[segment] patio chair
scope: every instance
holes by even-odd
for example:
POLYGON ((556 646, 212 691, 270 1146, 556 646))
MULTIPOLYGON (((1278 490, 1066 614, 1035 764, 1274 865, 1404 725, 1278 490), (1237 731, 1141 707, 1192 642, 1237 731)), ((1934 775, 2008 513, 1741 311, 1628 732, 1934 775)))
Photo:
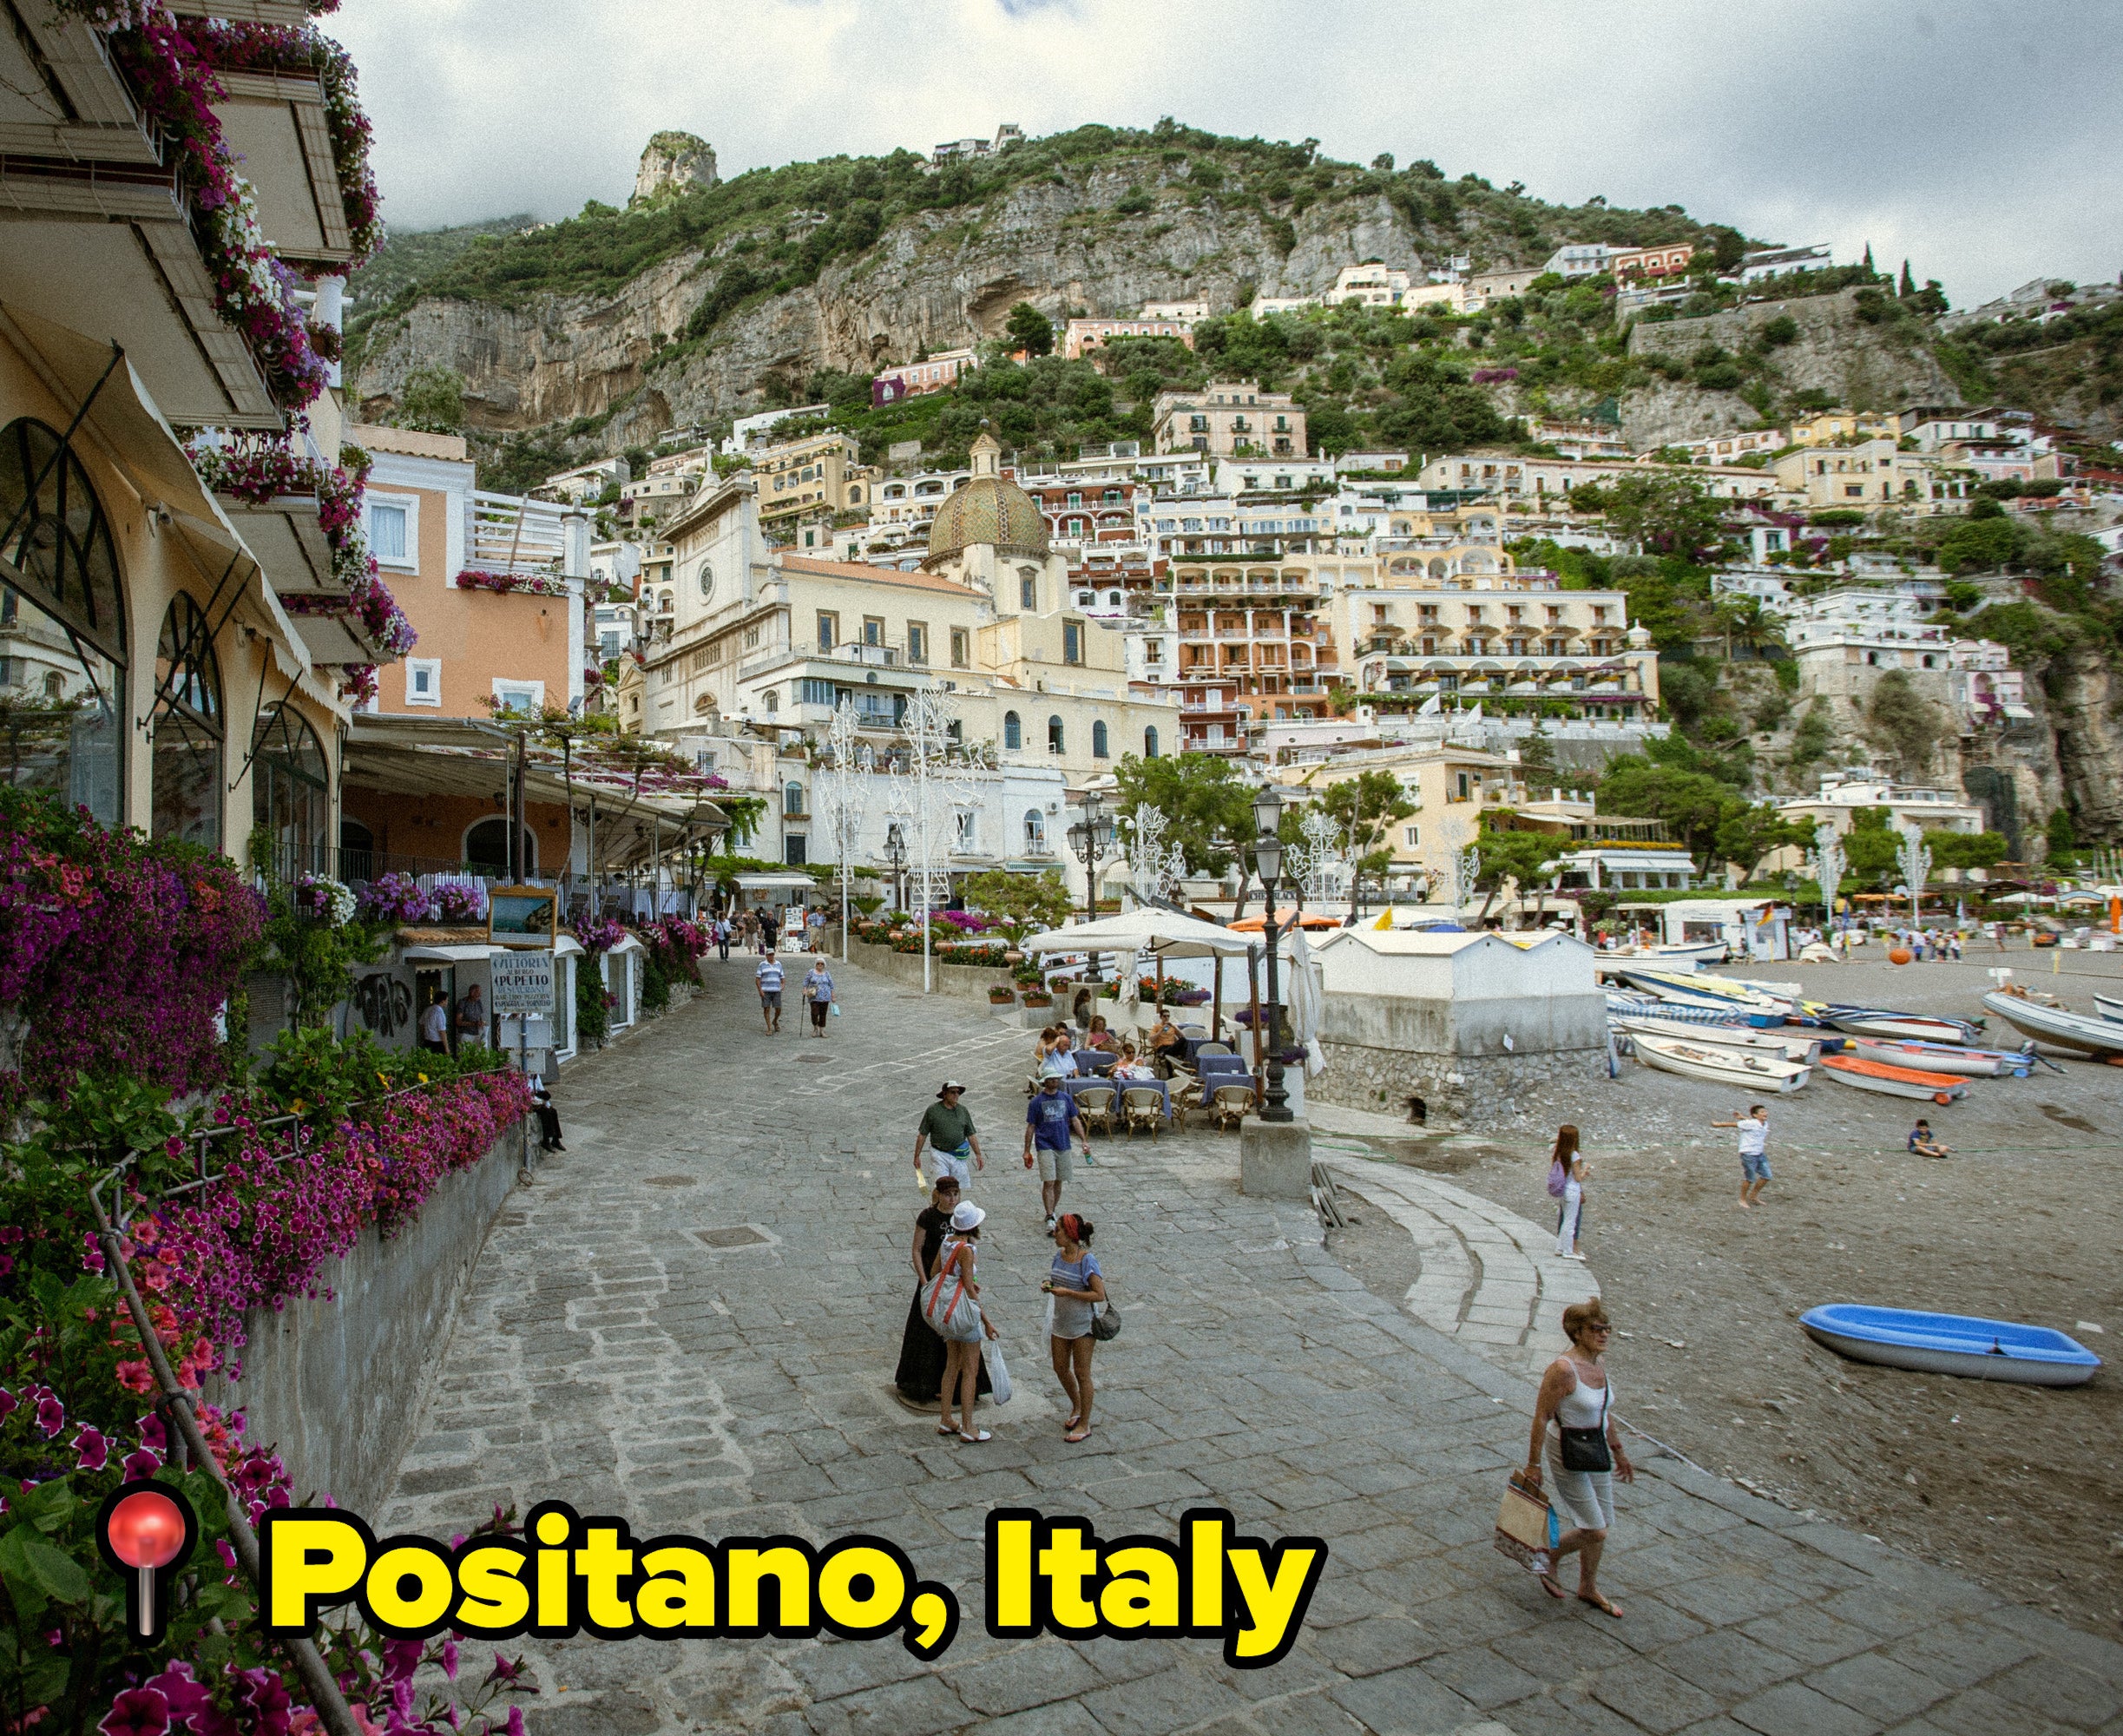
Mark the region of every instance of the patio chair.
POLYGON ((1076 1112, 1088 1127, 1096 1122, 1109 1135, 1114 1129, 1118 1094, 1114 1087, 1108 1085, 1084 1087, 1075 1094, 1075 1105, 1076 1112))
POLYGON ((1202 1055, 1232 1055, 1236 1051, 1229 1045, 1219 1041, 1208 1041, 1199 1044, 1196 1050, 1197 1058, 1202 1055))
POLYGON ((1216 1088, 1209 1104, 1211 1113, 1219 1128, 1235 1128, 1254 1108, 1254 1095, 1250 1086, 1222 1085, 1216 1088))
POLYGON ((1121 1095, 1121 1104, 1125 1125, 1131 1137, 1139 1127, 1148 1125, 1154 1138, 1160 1128, 1165 1112, 1165 1097, 1158 1090, 1141 1086, 1128 1087, 1121 1095))

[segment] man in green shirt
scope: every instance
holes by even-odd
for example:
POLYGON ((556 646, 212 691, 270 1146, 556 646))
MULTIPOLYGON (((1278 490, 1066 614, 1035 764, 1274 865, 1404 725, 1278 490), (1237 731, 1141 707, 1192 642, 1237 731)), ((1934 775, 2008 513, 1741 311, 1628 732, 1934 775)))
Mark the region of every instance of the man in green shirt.
POLYGON ((946 1081, 938 1093, 937 1101, 926 1108, 919 1127, 913 1156, 917 1182, 926 1189, 946 1174, 955 1177, 964 1187, 971 1180, 966 1160, 970 1155, 974 1167, 984 1168, 984 1161, 970 1113, 959 1106, 964 1086, 956 1081, 946 1081), (923 1178, 921 1156, 925 1146, 930 1148, 934 1178, 923 1178))

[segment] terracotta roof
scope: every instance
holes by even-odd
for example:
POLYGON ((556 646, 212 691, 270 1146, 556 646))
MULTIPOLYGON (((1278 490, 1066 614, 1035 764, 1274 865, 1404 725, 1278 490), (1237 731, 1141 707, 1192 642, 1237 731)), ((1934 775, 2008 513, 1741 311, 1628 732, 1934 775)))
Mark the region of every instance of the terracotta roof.
POLYGON ((882 582, 941 593, 972 600, 983 597, 984 594, 969 586, 921 571, 834 561, 784 551, 778 556, 779 563, 786 569, 827 576, 882 582))

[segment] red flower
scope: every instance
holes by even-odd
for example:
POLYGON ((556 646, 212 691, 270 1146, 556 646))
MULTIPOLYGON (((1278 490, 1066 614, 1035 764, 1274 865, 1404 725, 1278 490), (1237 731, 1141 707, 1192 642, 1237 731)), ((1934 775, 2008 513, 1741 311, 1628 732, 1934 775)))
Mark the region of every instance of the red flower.
POLYGON ((140 1394, 146 1394, 154 1389, 154 1382, 150 1364, 144 1360, 123 1360, 117 1364, 115 1372, 119 1384, 127 1390, 140 1394))

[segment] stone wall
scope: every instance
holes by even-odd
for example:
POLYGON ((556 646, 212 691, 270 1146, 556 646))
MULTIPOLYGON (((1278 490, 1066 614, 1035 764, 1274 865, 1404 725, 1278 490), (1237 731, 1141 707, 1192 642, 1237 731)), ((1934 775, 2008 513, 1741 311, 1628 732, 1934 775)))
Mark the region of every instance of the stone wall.
MULTIPOLYGON (((1006 967, 958 965, 931 960, 931 982, 935 992, 988 1003, 988 989, 1009 978, 1006 967)), ((898 953, 889 946, 855 942, 850 948, 851 961, 864 969, 891 976, 918 991, 923 982, 923 961, 920 953, 898 953)), ((837 945, 829 955, 829 963, 838 963, 837 945)))
POLYGON ((1321 1047, 1328 1065, 1305 1084, 1311 1101, 1398 1116, 1408 1115, 1410 1097, 1421 1096, 1427 1109, 1427 1125, 1448 1131, 1496 1124, 1515 1113, 1519 1091, 1551 1084, 1574 1084, 1605 1078, 1607 1047, 1489 1056, 1460 1056, 1441 1052, 1388 1049, 1323 1040, 1321 1047))
POLYGON ((475 1166, 444 1178, 409 1222, 387 1241, 368 1226, 352 1253, 322 1273, 320 1294, 247 1316, 239 1384, 210 1380, 202 1397, 248 1413, 247 1440, 278 1450, 289 1469, 298 1502, 328 1492, 339 1504, 373 1516, 388 1493, 490 1228, 517 1180, 520 1145, 512 1128, 475 1166))
POLYGON ((1492 1124, 1515 1114, 1520 1091, 1540 1086, 1579 1083, 1604 1076, 1607 1058, 1604 997, 1600 995, 1458 1001, 1330 995, 1323 1010, 1321 1048, 1328 1065, 1306 1085, 1313 1101, 1384 1114, 1406 1115, 1411 1096, 1423 1099, 1429 1125, 1449 1129, 1492 1124))

